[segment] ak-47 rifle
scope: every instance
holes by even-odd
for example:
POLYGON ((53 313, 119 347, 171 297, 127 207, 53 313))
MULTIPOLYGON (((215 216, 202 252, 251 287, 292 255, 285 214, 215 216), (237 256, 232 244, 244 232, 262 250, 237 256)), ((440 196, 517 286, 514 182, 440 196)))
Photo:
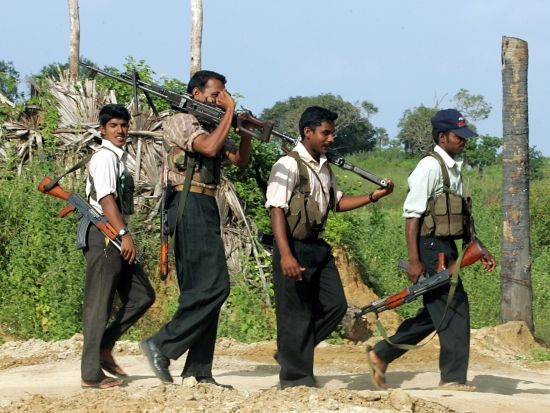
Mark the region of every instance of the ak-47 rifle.
MULTIPOLYGON (((387 181, 348 162, 336 152, 329 149, 326 154, 327 160, 331 163, 336 165, 345 170, 348 170, 355 173, 365 179, 379 186, 379 187, 386 188, 388 185, 387 181)), ((281 139, 285 143, 293 145, 297 145, 298 139, 284 134, 275 130, 272 130, 271 134, 281 139)))
MULTIPOLYGON (((156 113, 156 110, 150 95, 159 97, 167 101, 174 110, 192 114, 205 126, 215 127, 219 124, 225 113, 222 109, 212 104, 201 102, 196 100, 188 93, 178 93, 155 84, 146 82, 140 79, 135 72, 131 76, 124 74, 118 76, 89 65, 80 62, 80 65, 92 71, 126 84, 144 92, 148 102, 156 113)), ((234 113, 232 121, 232 127, 239 130, 241 134, 249 137, 258 139, 268 143, 274 123, 273 121, 263 121, 255 117, 248 111, 234 113)))
MULTIPOLYGON (((423 277, 416 284, 404 289, 397 293, 373 302, 354 314, 356 318, 360 318, 366 314, 373 312, 377 314, 384 311, 395 308, 411 301, 426 293, 449 283, 452 274, 455 268, 455 261, 447 268, 443 267, 439 272, 427 278, 423 277)), ((479 260, 483 257, 489 255, 489 253, 480 241, 476 239, 467 245, 460 264, 460 268, 471 265, 479 260)), ((407 271, 407 262, 401 260, 398 265, 400 269, 407 271)), ((445 256, 440 252, 439 261, 440 267, 445 256)))
MULTIPOLYGON (((81 228, 85 227, 84 232, 88 226, 87 222, 96 226, 110 241, 118 250, 121 250, 121 242, 117 232, 107 220, 104 216, 99 213, 83 198, 79 194, 67 192, 57 183, 51 187, 52 178, 46 176, 41 181, 38 186, 39 191, 48 195, 67 201, 69 204, 59 211, 58 215, 62 218, 73 211, 77 211, 81 214, 84 221, 87 221, 85 226, 81 225, 81 228)), ((136 258, 136 262, 140 261, 136 258)))

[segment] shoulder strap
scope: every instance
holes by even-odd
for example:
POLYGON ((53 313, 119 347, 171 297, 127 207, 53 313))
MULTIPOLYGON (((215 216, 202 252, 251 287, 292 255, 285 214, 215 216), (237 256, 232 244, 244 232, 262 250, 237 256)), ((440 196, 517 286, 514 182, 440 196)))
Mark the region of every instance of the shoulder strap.
POLYGON ((94 154, 95 153, 92 153, 84 158, 79 162, 67 170, 61 175, 52 180, 45 188, 45 192, 47 192, 51 190, 55 185, 57 185, 60 180, 67 175, 81 168, 87 163, 88 163, 94 154))
MULTIPOLYGON (((65 172, 54 179, 45 187, 45 191, 47 192, 53 188, 62 178, 71 173, 81 168, 89 162, 93 156, 97 151, 90 154, 74 165, 70 168, 65 171, 65 172)), ((118 156, 114 151, 106 147, 102 146, 97 150, 106 149, 118 156)))
POLYGON ((336 206, 336 195, 332 186, 333 174, 332 170, 329 164, 327 162, 327 167, 329 171, 330 179, 329 198, 329 202, 328 206, 329 210, 335 210, 336 206))
MULTIPOLYGON (((194 170, 196 161, 194 156, 186 156, 186 160, 187 164, 185 173, 185 177, 179 201, 177 210, 175 228, 177 228, 178 222, 180 222, 183 217, 183 215, 187 198, 191 184, 191 180, 194 170)), ((175 244, 175 239, 177 235, 177 229, 176 229, 171 241, 171 249, 173 249, 175 244)))
POLYGON ((428 155, 433 157, 439 162, 441 169, 441 174, 442 172, 444 191, 449 193, 450 189, 450 180, 449 175, 446 164, 441 156, 441 155, 434 151, 433 151, 428 155))
MULTIPOLYGON (((323 187, 322 182, 317 172, 306 162, 301 158, 297 152, 294 151, 287 154, 296 160, 298 165, 300 177, 300 181, 299 185, 301 186, 303 181, 306 181, 307 185, 303 187, 304 191, 299 188, 299 192, 308 194, 311 190, 309 183, 309 176, 306 168, 309 168, 320 184, 321 190, 326 198, 326 193, 323 187), (303 192, 306 190, 307 188, 307 192, 303 192)), ((328 164, 327 165, 329 168, 329 172, 332 178, 332 172, 328 164)))
POLYGON ((296 160, 298 168, 299 174, 299 180, 297 186, 297 191, 305 195, 309 196, 311 189, 309 183, 309 175, 306 168, 306 163, 301 159, 299 155, 295 150, 286 154, 296 160))

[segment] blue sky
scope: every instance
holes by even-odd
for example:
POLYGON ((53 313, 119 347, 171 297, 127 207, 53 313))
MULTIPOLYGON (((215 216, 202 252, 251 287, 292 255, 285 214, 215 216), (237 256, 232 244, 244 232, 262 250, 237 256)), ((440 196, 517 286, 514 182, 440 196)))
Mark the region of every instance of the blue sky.
MULTIPOLYGON (((550 110, 550 2, 542 0, 466 0, 459 2, 440 0, 333 0, 204 0, 204 15, 202 67, 224 73, 228 79, 228 90, 242 94, 240 104, 258 114, 265 108, 291 96, 304 96, 333 93, 351 102, 368 100, 379 108, 379 113, 371 119, 374 125, 386 128, 392 138, 398 133, 397 125, 405 110, 421 105, 448 107, 450 98, 462 88, 483 96, 493 107, 490 117, 477 123, 479 133, 502 136, 501 36, 519 37, 529 43, 529 98, 530 144, 550 157, 550 143, 543 126, 550 110)), ((120 68, 128 56, 145 60, 157 74, 188 81, 189 74, 190 0, 79 0, 81 28, 81 55, 102 66, 111 65, 120 68)), ((0 27, 0 59, 11 61, 23 77, 36 73, 46 64, 67 61, 69 46, 69 21, 66 0, 20 0, 2 2, 2 23, 0 27)))

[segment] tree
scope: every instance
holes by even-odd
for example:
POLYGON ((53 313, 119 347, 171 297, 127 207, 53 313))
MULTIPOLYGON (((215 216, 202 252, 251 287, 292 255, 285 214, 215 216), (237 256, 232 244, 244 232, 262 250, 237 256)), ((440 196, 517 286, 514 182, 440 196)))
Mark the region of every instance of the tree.
POLYGON ((382 150, 383 147, 388 145, 390 141, 389 136, 385 128, 381 127, 376 127, 375 130, 375 135, 376 145, 378 150, 382 150))
MULTIPOLYGON (((406 110, 398 124, 400 130, 397 137, 407 153, 420 153, 429 150, 433 144, 431 118, 439 109, 440 102, 437 102, 434 107, 428 107, 421 105, 415 108, 406 110)), ((489 115, 492 107, 487 103, 482 95, 472 95, 467 89, 461 89, 451 100, 452 105, 471 121, 486 119, 489 115)), ((469 126, 475 131, 475 126, 470 121, 469 126)))
POLYGON ((69 74, 72 79, 75 80, 79 78, 79 60, 80 38, 80 30, 79 13, 78 0, 68 0, 69 15, 70 23, 70 37, 69 60, 69 74))
POLYGON ((469 138, 467 141, 464 153, 464 159, 471 167, 478 167, 479 175, 483 177, 483 171, 485 167, 496 163, 498 159, 498 151, 502 145, 502 139, 493 136, 483 135, 482 136, 469 138))
POLYGON ((203 15, 202 0, 191 0, 191 11, 192 21, 190 63, 190 76, 192 77, 197 71, 201 70, 201 51, 202 35, 203 15))
POLYGON ((532 331, 533 329, 531 271, 531 259, 529 205, 529 178, 528 99, 527 84, 528 50, 526 42, 518 38, 502 37, 503 126, 503 221, 501 277, 501 321, 506 322, 514 320, 524 321, 532 331))
POLYGON ((13 62, 9 61, 0 60, 0 91, 2 94, 13 102, 20 97, 17 87, 19 82, 20 78, 19 72, 14 68, 13 62))
POLYGON ((299 133, 298 128, 299 119, 304 110, 310 106, 321 106, 337 113, 336 130, 338 136, 333 148, 344 154, 359 151, 370 151, 377 145, 377 132, 367 117, 371 114, 375 113, 379 110, 371 103, 367 101, 355 104, 345 101, 339 96, 328 94, 323 94, 318 96, 304 97, 300 96, 292 97, 285 101, 275 103, 273 107, 263 110, 261 118, 275 121, 275 130, 298 137, 299 133))
POLYGON ((473 121, 487 119, 492 109, 491 105, 487 103, 482 95, 471 95, 467 89, 460 89, 458 93, 451 99, 451 103, 453 103, 455 108, 461 112, 468 119, 473 121))
POLYGON ((403 144, 405 152, 410 153, 420 153, 428 151, 433 144, 431 119, 438 110, 437 108, 430 108, 422 105, 415 108, 406 110, 398 124, 400 130, 397 137, 399 141, 403 144))

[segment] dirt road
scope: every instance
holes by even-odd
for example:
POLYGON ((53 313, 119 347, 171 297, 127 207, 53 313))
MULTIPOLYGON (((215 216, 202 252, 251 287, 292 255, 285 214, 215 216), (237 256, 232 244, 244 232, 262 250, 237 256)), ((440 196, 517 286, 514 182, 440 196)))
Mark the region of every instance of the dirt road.
MULTIPOLYGON (((274 412, 472 412, 527 413, 550 412, 550 362, 530 362, 533 348, 537 346, 526 328, 520 322, 473 331, 470 379, 479 389, 474 393, 437 390, 439 378, 437 363, 438 344, 436 338, 421 350, 409 353, 390 366, 388 377, 389 391, 376 391, 370 380, 364 353, 365 344, 321 345, 316 351, 316 373, 321 389, 300 388, 277 390, 278 367, 272 357, 276 346, 272 341, 246 345, 225 339, 218 340, 214 370, 218 382, 234 385, 235 390, 223 390, 207 385, 197 385, 190 380, 167 386, 160 384, 150 371, 135 342, 123 342, 117 345, 115 357, 130 374, 126 387, 106 390, 81 390, 79 384, 81 337, 76 336, 69 340, 47 343, 40 341, 8 342, 0 347, 0 412, 274 412)), ((184 357, 171 365, 172 374, 177 377, 185 362, 184 357)))

